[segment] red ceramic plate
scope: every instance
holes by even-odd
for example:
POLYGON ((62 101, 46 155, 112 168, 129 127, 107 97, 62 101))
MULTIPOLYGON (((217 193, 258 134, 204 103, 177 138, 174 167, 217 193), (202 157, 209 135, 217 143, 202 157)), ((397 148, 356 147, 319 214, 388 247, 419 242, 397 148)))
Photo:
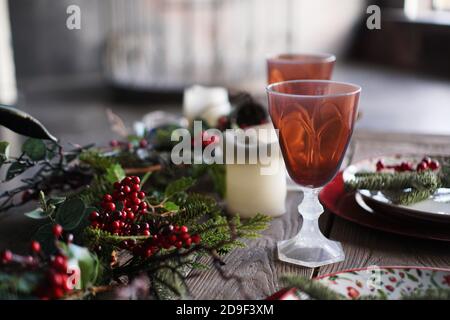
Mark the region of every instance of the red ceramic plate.
POLYGON ((444 241, 450 241, 450 229, 448 224, 433 223, 401 219, 397 219, 393 216, 378 213, 368 208, 366 209, 357 203, 354 192, 345 192, 344 184, 341 171, 332 181, 323 188, 319 195, 320 201, 329 211, 342 218, 367 227, 387 232, 420 238, 444 241))

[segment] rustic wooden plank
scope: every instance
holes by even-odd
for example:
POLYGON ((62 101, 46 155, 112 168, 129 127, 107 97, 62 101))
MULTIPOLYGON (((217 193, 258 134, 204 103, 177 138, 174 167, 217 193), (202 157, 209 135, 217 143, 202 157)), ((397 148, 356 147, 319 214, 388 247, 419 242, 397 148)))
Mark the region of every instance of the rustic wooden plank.
POLYGON ((320 275, 347 269, 371 266, 372 265, 385 266, 390 265, 421 266, 450 267, 450 252, 448 243, 428 240, 415 239, 374 230, 351 223, 337 217, 335 217, 331 234, 332 238, 342 243, 346 256, 345 261, 335 264, 322 267, 318 273, 320 275))
MULTIPOLYGON (((343 262, 323 267, 318 270, 319 275, 341 270, 376 265, 380 266, 387 265, 396 265, 450 267, 450 247, 448 243, 429 240, 416 239, 374 230, 335 217, 330 234, 332 238, 342 242, 347 257, 343 262)), ((355 135, 355 150, 354 161, 381 155, 397 153, 450 154, 450 138, 445 136, 411 135, 361 132, 355 135)))
POLYGON ((265 231, 260 239, 247 241, 248 248, 235 250, 226 256, 224 260, 226 264, 223 268, 225 274, 240 277, 240 284, 233 279, 229 280, 222 278, 217 270, 212 269, 205 271, 199 271, 195 270, 190 273, 187 280, 193 298, 200 299, 242 299, 247 298, 262 299, 280 289, 279 278, 282 274, 291 273, 312 277, 313 269, 296 266, 279 261, 277 257, 276 246, 277 241, 290 238, 298 232, 301 221, 296 209, 302 196, 297 192, 289 192, 287 198, 287 213, 280 217, 273 220, 269 229, 265 231))

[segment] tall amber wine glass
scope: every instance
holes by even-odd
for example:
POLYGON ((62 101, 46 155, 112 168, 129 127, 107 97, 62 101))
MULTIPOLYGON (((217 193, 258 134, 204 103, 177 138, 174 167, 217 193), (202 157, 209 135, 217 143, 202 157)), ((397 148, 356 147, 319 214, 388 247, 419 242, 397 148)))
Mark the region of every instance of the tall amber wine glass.
POLYGON ((301 186, 303 193, 303 199, 298 208, 299 212, 303 218, 303 224, 299 233, 292 239, 278 242, 278 254, 280 260, 308 267, 315 267, 340 261, 345 257, 341 244, 326 238, 321 232, 318 226, 318 218, 323 213, 323 208, 318 199, 318 194, 321 188, 333 178, 339 169, 351 137, 357 113, 359 97, 361 88, 353 84, 324 80, 295 80, 271 84, 266 89, 268 97, 269 112, 275 128, 279 130, 279 142, 289 175, 295 182, 301 186))
POLYGON ((267 68, 268 84, 290 80, 299 80, 310 79, 327 80, 331 79, 333 69, 336 59, 335 55, 323 53, 319 53, 315 54, 280 54, 267 59, 267 68))

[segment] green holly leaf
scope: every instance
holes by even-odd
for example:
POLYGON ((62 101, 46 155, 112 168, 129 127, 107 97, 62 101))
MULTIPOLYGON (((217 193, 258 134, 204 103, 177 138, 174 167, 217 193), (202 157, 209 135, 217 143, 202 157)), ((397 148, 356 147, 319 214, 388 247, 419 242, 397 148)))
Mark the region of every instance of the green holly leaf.
POLYGON ((60 197, 56 196, 51 198, 47 201, 48 206, 49 205, 58 205, 62 203, 66 200, 66 197, 60 197))
POLYGON ((0 167, 7 159, 8 161, 9 155, 10 144, 8 142, 4 141, 0 141, 0 167))
POLYGON ((120 164, 114 164, 106 169, 106 177, 107 181, 111 183, 111 184, 117 181, 123 180, 122 179, 126 176, 125 172, 120 164))
POLYGON ((27 113, 20 110, 11 106, 0 105, 0 125, 5 127, 19 134, 24 135, 30 137, 41 139, 46 139, 54 141, 58 140, 52 135, 49 132, 39 121, 27 113))
POLYGON ((6 176, 6 179, 7 181, 12 179, 24 172, 27 168, 27 165, 21 162, 15 162, 11 164, 11 165, 8 169, 6 176))
MULTIPOLYGON (((84 219, 84 223, 86 223, 86 228, 90 223, 90 221, 88 219, 89 215, 94 211, 95 211, 99 210, 95 207, 86 207, 84 213, 83 217, 84 219)), ((122 205, 123 207, 123 204, 122 205)))
POLYGON ((25 217, 26 216, 32 219, 44 219, 49 217, 49 214, 46 212, 41 208, 38 208, 29 212, 25 213, 25 217))
POLYGON ((74 244, 57 243, 58 245, 68 257, 69 259, 78 264, 80 271, 80 285, 81 289, 85 289, 94 284, 99 274, 100 266, 99 261, 96 255, 92 254, 87 248, 78 246, 74 244))
POLYGON ((26 140, 22 146, 22 150, 30 159, 34 161, 38 161, 44 159, 46 155, 46 146, 44 142, 42 140, 33 138, 30 138, 26 140))
POLYGON ((167 186, 165 190, 165 197, 168 198, 178 193, 183 192, 190 188, 191 187, 195 184, 195 179, 193 179, 189 177, 183 177, 183 178, 176 180, 172 182, 168 185, 167 186))
POLYGON ((60 205, 56 213, 56 222, 60 224, 65 230, 72 230, 76 228, 80 223, 84 216, 85 208, 84 202, 81 199, 75 198, 66 201, 60 205))
POLYGON ((48 253, 52 253, 56 250, 55 243, 55 238, 52 231, 53 223, 48 223, 43 225, 38 229, 34 235, 33 239, 39 241, 44 252, 48 253))
POLYGON ((177 211, 179 210, 179 206, 173 202, 169 201, 168 201, 164 203, 164 208, 168 211, 177 211))

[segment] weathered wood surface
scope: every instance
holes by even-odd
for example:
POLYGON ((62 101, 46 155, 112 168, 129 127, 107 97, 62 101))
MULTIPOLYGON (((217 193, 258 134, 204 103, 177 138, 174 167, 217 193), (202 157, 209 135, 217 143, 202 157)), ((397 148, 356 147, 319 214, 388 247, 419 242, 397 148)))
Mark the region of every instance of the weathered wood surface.
MULTIPOLYGON (((450 267, 450 244, 442 242, 415 239, 374 230, 346 221, 327 212, 321 217, 321 227, 330 238, 342 242, 347 257, 343 262, 315 269, 306 268, 284 263, 278 260, 276 254, 276 244, 278 240, 290 238, 298 232, 301 219, 297 212, 297 206, 301 196, 297 193, 289 192, 287 199, 287 213, 283 216, 274 220, 261 239, 248 242, 248 248, 235 251, 225 258, 226 265, 222 268, 226 274, 232 274, 239 279, 224 280, 215 269, 205 271, 192 271, 189 275, 188 283, 191 289, 192 297, 198 299, 239 299, 246 298, 261 299, 280 289, 279 276, 288 273, 294 273, 310 277, 346 269, 376 265, 411 265, 446 267, 450 267)), ((450 154, 450 137, 438 136, 395 134, 364 132, 356 132, 351 145, 347 153, 347 161, 352 162, 369 157, 399 153, 450 154)))
POLYGON ((248 248, 235 250, 230 254, 226 256, 224 260, 226 264, 223 269, 227 275, 233 275, 240 278, 238 279, 224 280, 217 271, 213 269, 206 271, 194 271, 190 273, 188 280, 192 296, 199 299, 243 299, 248 298, 257 299, 261 299, 271 294, 277 290, 279 286, 278 280, 279 276, 288 273, 294 273, 306 276, 311 277, 313 270, 308 268, 300 268, 296 266, 282 262, 277 259, 276 242, 280 240, 289 238, 298 232, 301 221, 296 209, 301 196, 298 192, 289 192, 287 199, 287 207, 289 214, 286 214, 279 218, 273 220, 269 229, 265 231, 262 238, 255 240, 247 241, 248 248))
MULTIPOLYGON (((301 267, 278 261, 276 251, 276 241, 289 238, 296 234, 301 224, 301 219, 297 212, 297 207, 302 195, 297 192, 289 192, 287 199, 287 213, 280 218, 274 219, 269 229, 264 232, 263 237, 257 240, 248 241, 248 248, 236 250, 224 258, 226 264, 223 268, 225 274, 236 277, 225 281, 216 270, 192 271, 187 279, 194 299, 241 299, 245 298, 262 299, 280 289, 279 276, 288 273, 294 273, 309 277, 345 269, 373 265, 414 265, 450 267, 450 244, 441 242, 416 239, 377 231, 348 222, 325 212, 321 218, 321 228, 331 238, 342 242, 346 255, 346 261, 316 269, 301 267)), ((397 153, 450 154, 450 137, 442 136, 434 136, 378 133, 357 131, 347 153, 347 162, 355 161, 370 157, 397 153)), ((37 229, 37 223, 25 218, 22 214, 16 215, 12 214, 8 217, 3 217, 0 221, 0 249, 6 247, 23 250, 27 245, 25 240, 37 229)))

